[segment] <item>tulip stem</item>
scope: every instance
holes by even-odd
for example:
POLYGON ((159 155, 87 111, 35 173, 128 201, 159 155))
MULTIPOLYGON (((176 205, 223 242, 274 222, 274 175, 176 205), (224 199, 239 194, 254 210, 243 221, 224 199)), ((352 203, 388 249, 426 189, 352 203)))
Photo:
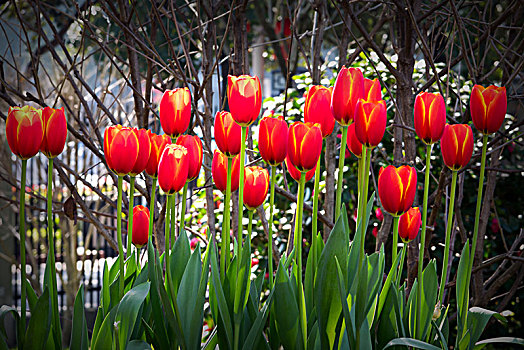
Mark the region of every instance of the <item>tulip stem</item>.
POLYGON ((137 246, 136 248, 136 260, 137 270, 138 274, 137 275, 139 274, 141 269, 140 262, 140 250, 137 246))
POLYGON ((149 239, 151 239, 152 241, 153 226, 155 209, 156 205, 156 197, 155 199, 156 192, 156 188, 157 178, 153 178, 152 185, 152 191, 150 203, 150 207, 149 228, 149 239))
POLYGON ((222 232, 221 257, 220 255, 221 262, 220 266, 221 278, 223 280, 225 276, 225 272, 227 271, 227 265, 229 265, 230 247, 230 212, 231 190, 232 164, 234 158, 228 157, 227 169, 227 173, 226 194, 225 199, 223 219, 222 228, 222 232))
POLYGON ((50 281, 50 289, 52 309, 52 320, 54 332, 55 342, 61 341, 61 332, 59 314, 58 308, 57 291, 56 269, 54 245, 54 222, 52 212, 52 200, 53 182, 52 178, 53 174, 53 158, 49 158, 48 169, 47 199, 47 228, 49 251, 49 271, 51 279, 50 281))
MULTIPOLYGON (((19 209, 20 231, 20 237, 21 277, 21 326, 19 331, 23 331, 22 335, 20 339, 24 338, 23 334, 25 334, 26 324, 26 250, 25 243, 26 239, 25 222, 25 194, 26 178, 27 160, 22 158, 22 163, 20 193, 20 205, 19 209)), ((23 348, 23 344, 20 344, 20 347, 23 348)))
POLYGON ((453 169, 452 174, 452 178, 450 198, 446 230, 445 243, 444 257, 442 270, 441 281, 439 290, 438 299, 440 301, 440 305, 443 305, 445 283, 447 279, 448 265, 450 245, 450 239, 453 222, 454 209, 455 193, 457 178, 457 171, 453 169))
POLYGON ((369 170, 370 171, 371 156, 372 150, 365 146, 363 146, 363 158, 366 160, 362 167, 363 171, 361 178, 362 184, 361 206, 360 215, 361 213, 360 220, 359 231, 361 243, 361 250, 359 256, 359 267, 361 266, 365 255, 365 240, 366 230, 364 217, 366 216, 368 196, 369 170))
POLYGON ((131 255, 132 245, 132 239, 133 217, 134 202, 135 182, 135 176, 130 176, 130 190, 129 199, 128 218, 127 241, 127 245, 126 254, 128 257, 131 255))
POLYGON ((245 154, 245 150, 246 134, 247 126, 241 126, 241 143, 239 173, 239 203, 238 212, 239 210, 238 219, 238 240, 239 248, 243 244, 242 240, 243 232, 242 220, 243 218, 243 201, 244 179, 244 172, 245 154))
POLYGON ((180 228, 179 229, 179 236, 185 232, 185 222, 186 206, 187 198, 188 182, 186 182, 183 188, 182 200, 181 207, 180 228))
POLYGON ((170 247, 169 240, 170 242, 170 217, 169 212, 171 208, 172 197, 173 196, 168 194, 166 197, 166 202, 165 225, 165 248, 164 257, 166 269, 165 275, 166 289, 168 286, 168 279, 170 268, 170 261, 169 257, 170 247))
POLYGON ((320 163, 321 157, 319 157, 316 167, 315 174, 314 190, 313 201, 313 206, 312 229, 312 236, 313 262, 313 266, 316 267, 316 238, 318 233, 317 231, 318 209, 318 202, 320 193, 319 192, 320 168, 320 163))
POLYGON ((123 176, 118 175, 118 182, 117 189, 118 193, 117 198, 117 238, 119 254, 119 269, 120 273, 119 284, 119 292, 120 300, 123 296, 124 288, 124 281, 125 277, 124 272, 124 257, 122 239, 121 217, 122 215, 122 190, 123 176))
POLYGON ((297 206, 297 212, 295 216, 295 234, 294 238, 295 242, 295 251, 296 249, 295 259, 298 289, 297 290, 298 303, 299 307, 300 323, 304 344, 307 344, 307 336, 306 313, 303 297, 302 266, 302 223, 303 205, 304 197, 305 179, 306 173, 302 171, 299 183, 297 206))
POLYGON ((252 232, 252 223, 254 210, 249 210, 248 213, 249 222, 248 223, 248 238, 250 239, 252 232))
POLYGON ((269 286, 271 290, 273 286, 273 253, 272 246, 273 242, 272 233, 274 217, 274 200, 276 180, 276 166, 271 166, 271 178, 270 201, 270 218, 268 224, 268 257, 269 279, 269 286))
POLYGON ((340 151, 339 156, 339 161, 338 168, 339 168, 337 184, 336 200, 335 213, 335 223, 338 218, 340 214, 342 194, 343 184, 343 172, 345 156, 345 151, 347 143, 348 126, 342 125, 342 138, 340 151))
POLYGON ((176 194, 172 194, 172 199, 170 203, 171 207, 170 208, 171 212, 170 227, 170 231, 169 248, 171 248, 171 238, 172 236, 175 241, 176 233, 176 194))
POLYGON ((408 242, 402 242, 404 243, 403 246, 401 253, 401 258, 399 267, 398 271, 398 275, 396 280, 397 288, 399 287, 402 277, 403 267, 407 250, 408 248, 408 242))
POLYGON ((399 216, 395 216, 393 220, 393 234, 392 253, 392 264, 394 263, 397 258, 398 250, 398 232, 399 220, 399 216))

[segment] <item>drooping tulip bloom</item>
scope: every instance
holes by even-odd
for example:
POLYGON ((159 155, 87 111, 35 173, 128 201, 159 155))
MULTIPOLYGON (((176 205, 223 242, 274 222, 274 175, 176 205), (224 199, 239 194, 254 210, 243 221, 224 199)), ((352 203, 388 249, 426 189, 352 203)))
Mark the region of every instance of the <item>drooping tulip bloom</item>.
POLYGON ((138 157, 139 149, 139 143, 136 135, 131 128, 130 128, 117 125, 106 128, 104 135, 104 152, 107 165, 112 170, 119 176, 124 176, 132 171, 138 157))
POLYGON ((241 126, 236 123, 230 113, 226 111, 221 111, 216 113, 214 127, 215 140, 220 151, 230 157, 234 156, 240 153, 241 147, 241 126))
POLYGON ((132 239, 132 243, 139 249, 143 246, 148 243, 149 229, 149 215, 150 217, 149 209, 141 205, 133 207, 133 216, 132 239))
POLYGON ((352 123, 354 116, 355 107, 359 99, 364 98, 365 89, 364 86, 364 78, 362 72, 357 68, 350 68, 342 67, 341 71, 338 74, 332 93, 331 108, 334 118, 342 125, 348 125, 352 123))
POLYGON ((289 159, 294 166, 301 171, 309 171, 315 167, 320 156, 322 148, 322 134, 319 124, 296 122, 289 127, 288 142, 288 155, 289 159))
MULTIPOLYGON (((301 177, 301 172, 293 165, 289 159, 289 157, 286 157, 285 163, 288 171, 290 175, 295 181, 299 182, 301 177)), ((314 168, 306 172, 305 181, 306 182, 310 181, 313 177, 315 173, 316 169, 316 163, 314 168)))
POLYGON ((261 86, 258 76, 253 77, 248 75, 233 76, 228 75, 228 82, 227 93, 229 109, 235 122, 242 126, 249 126, 257 119, 260 113, 262 100, 261 86))
POLYGON ((161 135, 158 135, 148 130, 148 135, 150 139, 150 145, 151 147, 150 152, 150 156, 145 170, 147 174, 153 178, 158 178, 158 164, 165 147, 169 144, 171 144, 171 140, 169 136, 165 134, 161 135))
POLYGON ((446 124, 441 141, 441 149, 444 163, 452 170, 459 170, 467 165, 472 156, 474 140, 472 130, 470 126, 465 124, 456 124, 452 125, 446 124))
MULTIPOLYGON (((212 174, 215 185, 221 192, 226 192, 227 180, 227 173, 228 157, 224 154, 218 150, 215 150, 212 162, 212 174)), ((240 157, 238 155, 233 158, 232 164, 231 183, 231 193, 237 190, 239 186, 239 173, 240 169, 239 164, 240 157)))
POLYGON ((442 136, 446 122, 446 109, 444 100, 440 93, 431 93, 421 92, 416 98, 414 108, 414 122, 415 130, 419 138, 425 143, 429 145, 438 141, 442 136))
POLYGON ((166 90, 163 95, 159 107, 160 120, 162 128, 166 134, 173 138, 175 138, 184 133, 187 129, 190 123, 191 115, 191 94, 189 89, 187 87, 183 88, 176 88, 173 90, 166 90))
POLYGON ((504 120, 507 109, 506 87, 498 87, 491 85, 486 88, 479 85, 475 85, 472 90, 470 101, 470 110, 474 126, 484 134, 490 134, 499 130, 504 120))
POLYGON ((364 98, 367 101, 377 101, 382 100, 382 94, 380 82, 377 77, 373 80, 365 78, 364 79, 364 87, 365 91, 364 98))
POLYGON ((187 156, 189 164, 188 173, 188 181, 191 181, 197 178, 200 172, 201 167, 203 158, 203 148, 201 139, 195 135, 182 135, 178 137, 178 138, 176 143, 183 146, 187 148, 188 152, 188 156, 187 156))
POLYGON ((382 168, 379 173, 378 190, 383 209, 394 216, 399 216, 408 210, 412 206, 416 191, 417 176, 415 168, 408 166, 401 166, 397 168, 389 164, 386 168, 382 168))
POLYGON ((365 101, 362 99, 357 102, 355 113, 355 134, 360 142, 369 148, 375 148, 381 141, 385 131, 387 119, 387 115, 385 102, 383 100, 377 101, 365 101))
POLYGON ((421 218, 421 213, 419 207, 412 207, 407 211, 403 214, 400 217, 398 225, 398 233, 401 238, 404 242, 409 242, 416 238, 420 229, 422 221, 421 218))
POLYGON ((357 158, 360 158, 362 154, 362 149, 363 145, 362 144, 357 137, 355 131, 355 123, 352 123, 352 124, 348 126, 347 147, 357 158))
POLYGON ((258 166, 250 166, 245 168, 244 191, 243 195, 244 197, 244 205, 250 210, 254 210, 258 207, 263 204, 267 196, 269 187, 269 174, 267 170, 258 166))
POLYGON ((304 107, 304 122, 318 123, 320 124, 323 138, 329 136, 332 132, 334 128, 335 122, 331 109, 331 98, 333 87, 326 87, 319 85, 314 85, 308 91, 304 107))
POLYGON ((183 188, 187 180, 188 176, 189 162, 187 157, 188 153, 187 149, 183 146, 175 144, 170 144, 165 147, 158 165, 158 182, 163 191, 170 195, 179 191, 183 188))
POLYGON ((22 159, 29 159, 38 153, 43 138, 44 130, 44 126, 42 118, 42 111, 31 106, 17 107, 9 107, 8 116, 6 122, 6 135, 11 152, 22 159))
POLYGON ((49 158, 53 158, 61 154, 64 148, 67 136, 67 124, 63 106, 61 109, 54 109, 46 106, 42 111, 42 119, 44 127, 44 132, 42 142, 40 146, 40 151, 49 158))
POLYGON ((259 130, 258 147, 262 158, 269 164, 275 166, 281 163, 285 160, 287 153, 288 126, 281 115, 278 117, 263 117, 259 124, 259 130))
POLYGON ((151 144, 150 137, 148 133, 148 130, 144 129, 140 129, 132 128, 133 131, 137 137, 139 146, 138 154, 137 159, 130 173, 131 176, 135 176, 139 174, 145 170, 150 158, 151 150, 151 144))

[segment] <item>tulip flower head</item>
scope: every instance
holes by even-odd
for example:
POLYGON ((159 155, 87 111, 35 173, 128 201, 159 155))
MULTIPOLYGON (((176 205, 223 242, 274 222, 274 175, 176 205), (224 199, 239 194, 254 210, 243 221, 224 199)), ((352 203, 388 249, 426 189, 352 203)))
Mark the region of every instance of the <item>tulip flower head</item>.
POLYGON ((287 153, 288 126, 281 115, 278 117, 264 117, 260 120, 259 127, 259 132, 258 145, 261 157, 269 164, 275 166, 281 163, 285 160, 287 153))
POLYGON ((334 118, 342 125, 347 125, 351 124, 354 118, 355 107, 359 99, 364 98, 365 91, 364 84, 364 78, 361 70, 357 68, 350 68, 342 67, 337 77, 332 93, 331 108, 334 118))
POLYGON ((380 169, 378 183, 378 191, 383 209, 393 216, 399 216, 408 210, 411 206, 415 197, 417 180, 417 176, 415 168, 408 166, 401 166, 397 168, 391 165, 380 169))
POLYGON ((133 131, 137 137, 139 146, 137 159, 130 173, 131 176, 135 176, 139 174, 145 170, 150 158, 151 150, 151 143, 149 133, 148 135, 148 130, 144 129, 140 129, 132 128, 133 131))
MULTIPOLYGON (((299 182, 301 177, 301 171, 296 168, 291 162, 288 156, 287 158, 286 156, 285 163, 288 171, 290 175, 295 181, 299 182)), ((316 164, 315 167, 312 169, 306 172, 305 180, 306 182, 310 181, 313 177, 315 173, 316 169, 316 164)))
POLYGON ((364 78, 364 91, 365 89, 364 99, 367 101, 377 101, 382 100, 382 94, 380 82, 376 77, 374 80, 364 78))
POLYGON ((158 165, 158 180, 160 188, 169 195, 179 191, 183 188, 187 180, 189 167, 188 154, 187 148, 181 145, 175 144, 170 144, 165 147, 158 165))
POLYGON ((244 188, 245 190, 243 194, 244 200, 244 205, 250 210, 254 210, 258 207, 263 204, 267 196, 269 187, 269 174, 267 170, 258 166, 250 166, 245 168, 244 188))
POLYGON ((387 119, 386 105, 383 100, 377 101, 367 101, 360 99, 357 103, 355 111, 355 134, 360 142, 368 148, 375 148, 381 141, 385 131, 387 119))
POLYGON ((198 136, 194 135, 182 135, 178 137, 176 144, 183 146, 187 148, 188 152, 188 156, 187 156, 189 164, 188 165, 188 180, 186 181, 191 181, 197 178, 200 172, 201 167, 203 158, 203 149, 202 142, 198 136))
POLYGON ((119 176, 124 176, 132 171, 138 157, 139 149, 139 144, 138 139, 134 131, 130 128, 119 125, 107 127, 104 134, 104 152, 107 165, 112 170, 119 176))
POLYGON ((299 170, 303 172, 313 169, 316 165, 322 150, 322 136, 320 124, 305 123, 299 122, 295 122, 289 127, 288 142, 288 157, 292 164, 299 170))
POLYGON ((362 154, 363 146, 362 144, 357 137, 355 131, 355 123, 350 124, 348 127, 347 144, 347 148, 358 158, 360 158, 362 154))
MULTIPOLYGON (((227 175, 228 157, 224 154, 218 150, 215 150, 212 162, 212 174, 215 185, 221 192, 226 192, 227 180, 227 175)), ((232 162, 231 185, 231 193, 237 190, 239 186, 240 157, 238 155, 233 158, 232 162)))
POLYGON ((422 221, 421 218, 421 213, 419 207, 413 207, 400 216, 398 224, 398 233, 401 238, 404 242, 409 242, 416 238, 420 229, 422 221))
POLYGON ((63 106, 61 109, 54 109, 46 106, 42 111, 42 119, 44 127, 44 130, 42 142, 40 146, 40 151, 49 158, 53 158, 59 155, 63 151, 67 136, 67 124, 63 106))
POLYGON ((173 138, 175 138, 184 133, 187 129, 190 123, 191 115, 191 94, 189 89, 187 87, 183 88, 176 88, 173 90, 166 90, 164 93, 160 102, 159 109, 160 120, 162 128, 166 134, 173 138))
POLYGON ((253 77, 248 75, 233 76, 228 75, 228 82, 227 93, 229 108, 231 112, 232 116, 236 123, 242 126, 249 126, 257 119, 260 113, 262 101, 261 85, 258 76, 253 77))
POLYGON ((329 136, 332 132, 334 128, 335 122, 331 109, 331 103, 332 87, 328 88, 320 85, 314 85, 308 91, 304 107, 304 121, 307 122, 320 124, 323 138, 329 136))
POLYGON ((440 93, 431 93, 421 92, 416 98, 414 108, 414 124, 416 133, 421 140, 428 145, 431 145, 441 139, 446 122, 446 109, 444 100, 440 93))
POLYGON ((141 205, 133 207, 133 216, 132 239, 132 243, 139 249, 143 246, 148 243, 149 227, 149 220, 150 216, 149 209, 141 205))
POLYGON ((42 118, 42 111, 30 106, 26 106, 22 107, 9 107, 8 116, 6 122, 6 135, 11 152, 22 159, 28 159, 37 154, 40 148, 44 134, 44 126, 42 118))
POLYGON ((240 153, 241 145, 241 126, 235 122, 231 114, 226 111, 221 111, 216 113, 215 119, 214 130, 215 140, 220 151, 230 157, 232 157, 240 153))
POLYGON ((459 170, 467 165, 472 156, 474 140, 472 130, 470 126, 465 124, 456 124, 452 125, 446 124, 441 141, 441 149, 444 163, 452 170, 459 170))
POLYGON ((148 130, 148 135, 150 139, 150 154, 148 162, 145 170, 147 174, 153 178, 158 178, 158 164, 165 147, 169 144, 171 144, 171 140, 169 136, 165 134, 161 135, 158 135, 148 130))
POLYGON ((472 90, 470 101, 470 108, 472 120, 475 127, 484 134, 490 134, 499 130, 504 120, 507 109, 507 105, 506 88, 492 85, 485 88, 479 85, 475 85, 472 90))

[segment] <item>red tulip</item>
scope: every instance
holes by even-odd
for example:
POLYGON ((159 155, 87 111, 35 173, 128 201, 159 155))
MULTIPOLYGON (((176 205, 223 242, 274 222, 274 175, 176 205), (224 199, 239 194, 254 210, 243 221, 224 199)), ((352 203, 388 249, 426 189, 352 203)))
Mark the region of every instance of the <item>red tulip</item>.
POLYGON ((384 216, 381 209, 380 208, 376 208, 375 213, 376 217, 379 221, 383 221, 384 217, 384 216))
POLYGON ((44 130, 44 126, 42 118, 42 111, 30 106, 26 106, 22 107, 9 107, 8 116, 6 122, 6 135, 11 152, 22 159, 29 159, 38 153, 43 138, 44 130))
POLYGON ((413 207, 401 215, 398 224, 398 233, 401 238, 404 242, 409 242, 416 238, 420 229, 422 221, 421 220, 421 215, 419 207, 413 207))
POLYGON ((384 168, 379 171, 378 190, 383 209, 394 216, 398 216, 407 211, 412 206, 416 191, 417 176, 415 168, 408 166, 401 166, 397 168, 391 165, 384 168))
POLYGON ((200 172, 201 167, 203 158, 203 148, 201 140, 198 136, 182 135, 178 137, 178 138, 176 143, 183 146, 187 148, 188 152, 188 156, 187 157, 189 162, 188 175, 188 181, 191 181, 197 178, 200 172))
POLYGON ((234 156, 240 153, 241 145, 241 126, 236 123, 230 113, 226 111, 216 112, 214 130, 215 140, 220 151, 230 157, 234 156))
POLYGON ((261 90, 261 86, 258 76, 253 77, 248 75, 234 76, 228 75, 228 82, 227 93, 229 108, 236 123, 242 126, 249 126, 257 119, 260 113, 262 100, 261 90))
POLYGON ((355 123, 350 124, 348 127, 347 144, 347 148, 358 158, 360 158, 362 154, 363 146, 362 144, 357 137, 355 131, 355 123))
POLYGON ((184 133, 187 129, 190 123, 191 115, 191 94, 189 89, 187 87, 183 88, 176 88, 173 90, 166 90, 163 95, 160 103, 159 110, 160 120, 162 128, 166 134, 173 138, 175 138, 184 133))
POLYGON ((452 170, 459 170, 467 165, 467 164, 471 158, 473 150, 473 143, 474 145, 472 130, 470 126, 465 124, 456 124, 452 125, 446 124, 441 141, 441 149, 444 163, 452 170))
POLYGON ((150 216, 149 209, 141 205, 133 207, 133 216, 132 239, 132 243, 139 249, 143 246, 148 243, 149 227, 149 220, 150 216))
POLYGON ((278 117, 263 117, 259 124, 259 134, 258 145, 261 157, 269 164, 275 166, 281 163, 285 160, 287 153, 288 126, 281 115, 278 117))
POLYGON ((40 151, 49 158, 53 158, 59 155, 63 151, 67 136, 67 124, 63 106, 61 109, 54 109, 46 106, 42 111, 42 117, 44 132, 42 142, 40 146, 40 151))
POLYGON ((165 192, 170 195, 181 190, 184 186, 187 180, 188 176, 189 163, 188 158, 188 150, 183 146, 175 144, 170 144, 165 147, 158 165, 158 180, 160 188, 165 192))
POLYGON ((131 128, 121 126, 121 125, 107 127, 104 134, 104 151, 106 162, 109 168, 114 171, 117 175, 122 176, 130 173, 133 169, 138 157, 139 147, 138 138, 131 128))
MULTIPOLYGON (((215 150, 212 162, 212 174, 214 182, 217 188, 218 189, 223 192, 226 192, 227 180, 227 173, 228 157, 224 154, 218 150, 215 150)), ((231 193, 237 190, 239 186, 240 157, 238 155, 233 158, 232 164, 231 185, 231 193)))
POLYGON ((153 178, 158 178, 158 164, 165 147, 169 144, 171 144, 171 140, 169 136, 165 134, 161 135, 158 135, 148 130, 148 135, 150 139, 150 156, 145 170, 147 174, 153 178))
MULTIPOLYGON (((285 162, 287 169, 290 175, 295 181, 299 182, 301 177, 301 173, 291 162, 288 155, 288 157, 286 157, 285 162)), ((306 182, 310 181, 313 177, 315 173, 316 169, 316 164, 315 167, 312 169, 306 172, 305 180, 306 182)))
POLYGON ((351 124, 354 118, 354 113, 357 102, 360 98, 364 98, 365 89, 364 86, 364 78, 362 72, 357 68, 349 68, 342 67, 342 68, 337 77, 332 93, 331 108, 334 118, 342 125, 347 125, 351 124))
POLYGON ((243 200, 244 198, 244 205, 250 210, 254 210, 258 207, 263 204, 267 196, 268 191, 269 187, 269 174, 267 170, 258 166, 250 166, 245 168, 244 189, 243 200))
POLYGON ((199 243, 199 239, 196 237, 195 237, 191 239, 190 244, 190 249, 193 250, 195 249, 197 244, 199 243))
POLYGON ((446 108, 444 100, 440 93, 431 93, 421 92, 416 98, 414 108, 414 122, 415 130, 419 138, 425 143, 429 145, 438 141, 442 136, 446 122, 446 108))
POLYGON ((499 130, 504 120, 507 109, 506 87, 498 87, 491 85, 486 88, 479 85, 475 85, 472 90, 470 101, 470 109, 473 122, 476 128, 484 134, 490 134, 499 130))
POLYGON ((307 94, 304 109, 304 122, 319 123, 321 126, 322 134, 323 138, 329 136, 332 132, 334 128, 335 122, 331 109, 331 98, 333 87, 328 88, 320 85, 314 85, 309 90, 307 94))
POLYGON ((376 238, 378 233, 378 227, 375 226, 372 231, 373 236, 376 238))
POLYGON ((322 134, 319 124, 304 123, 300 122, 295 122, 289 127, 288 142, 288 155, 289 159, 294 166, 301 171, 309 171, 315 167, 322 151, 322 134))
POLYGON ((367 101, 377 101, 382 100, 382 94, 380 82, 377 78, 373 80, 365 78, 364 79, 364 87, 365 91, 364 98, 367 101))
POLYGON ((372 148, 376 147, 381 141, 385 131, 387 119, 386 105, 383 100, 377 101, 365 101, 362 99, 357 102, 355 113, 355 133, 359 141, 367 147, 372 148))
POLYGON ((150 158, 151 148, 151 144, 150 137, 148 133, 148 130, 144 129, 140 129, 132 128, 133 131, 137 137, 139 146, 138 154, 137 159, 133 168, 130 172, 130 175, 135 176, 139 174, 145 170, 150 158))

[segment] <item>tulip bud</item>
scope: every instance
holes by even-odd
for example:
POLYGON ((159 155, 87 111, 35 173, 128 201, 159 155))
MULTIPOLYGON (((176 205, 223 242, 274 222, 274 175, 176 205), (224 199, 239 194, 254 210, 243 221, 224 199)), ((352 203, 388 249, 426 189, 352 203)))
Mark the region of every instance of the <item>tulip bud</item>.
POLYGON ((360 158, 362 154, 363 149, 363 145, 362 144, 357 137, 355 131, 355 123, 353 123, 348 126, 347 144, 347 148, 358 158, 360 158))
POLYGON ((9 107, 8 116, 6 122, 6 135, 11 152, 22 159, 29 159, 38 153, 42 142, 44 131, 44 127, 42 117, 42 111, 30 106, 26 106, 22 107, 9 107))
MULTIPOLYGON (((218 150, 215 150, 212 162, 212 174, 215 185, 221 192, 226 192, 227 180, 227 175, 228 157, 224 154, 218 150)), ((240 157, 238 155, 233 158, 232 163, 231 186, 231 193, 237 190, 239 186, 240 157)))
POLYGON ((378 192, 383 209, 394 216, 399 216, 408 210, 412 206, 416 191, 417 176, 415 168, 408 166, 401 166, 397 168, 391 165, 380 169, 378 183, 378 192))
POLYGON ((507 109, 506 87, 498 87, 491 85, 486 88, 479 85, 475 85, 472 90, 470 101, 470 108, 472 120, 475 127, 484 134, 490 134, 499 130, 504 120, 507 109))
POLYGON ((308 171, 315 168, 322 150, 322 134, 319 124, 304 123, 300 122, 295 122, 289 127, 288 142, 288 157, 292 164, 300 171, 308 171))
POLYGON ((49 158, 53 158, 59 155, 63 151, 67 136, 67 124, 63 106, 61 109, 54 109, 46 106, 42 111, 43 130, 44 129, 42 142, 40 146, 40 151, 49 158))
POLYGON ((367 101, 377 101, 382 100, 382 94, 380 82, 376 77, 374 80, 364 78, 364 87, 365 91, 364 98, 367 101))
POLYGON ((230 157, 234 156, 240 153, 241 145, 241 126, 236 123, 230 113, 226 111, 216 112, 214 130, 215 139, 217 146, 221 152, 230 157))
POLYGON ((148 243, 149 229, 149 220, 150 216, 149 209, 141 205, 133 207, 133 216, 132 239, 132 243, 139 249, 143 246, 148 243))
POLYGON ((401 215, 398 224, 398 233, 401 238, 404 242, 408 242, 416 238, 420 229, 422 221, 421 220, 421 215, 419 207, 413 207, 401 215))
POLYGON ((381 209, 380 208, 376 208, 375 213, 375 217, 376 215, 377 220, 382 221, 383 221, 384 217, 384 216, 381 209))
POLYGON ((328 88, 320 85, 314 85, 308 91, 304 107, 304 121, 307 122, 320 124, 323 138, 329 136, 332 132, 334 128, 335 122, 331 109, 331 101, 332 87, 328 88))
POLYGON ((159 107, 160 120, 162 128, 166 134, 173 138, 175 138, 184 133, 187 129, 190 123, 191 115, 191 94, 189 89, 187 87, 183 88, 176 88, 173 90, 166 90, 163 95, 159 107))
POLYGON ((187 148, 188 152, 188 156, 187 156, 189 164, 188 167, 188 181, 191 181, 197 178, 200 172, 201 167, 203 158, 203 148, 201 140, 198 136, 184 135, 178 136, 178 138, 176 143, 183 146, 187 148))
POLYGON ((383 100, 377 101, 365 101, 361 98, 357 103, 355 111, 355 133, 359 141, 367 147, 372 148, 376 147, 381 141, 385 131, 387 119, 387 115, 385 102, 383 100))
POLYGON ((133 131, 137 137, 139 146, 137 159, 133 168, 130 172, 130 176, 135 176, 139 174, 145 170, 150 158, 151 148, 151 144, 150 137, 148 133, 148 130, 144 129, 140 129, 132 128, 133 131))
POLYGON ((188 155, 187 149, 183 146, 175 144, 170 144, 165 147, 158 165, 158 180, 160 188, 165 192, 170 195, 181 190, 187 181, 189 164, 187 155, 188 155))
POLYGON ((364 86, 364 78, 362 72, 357 68, 349 68, 342 67, 341 71, 338 74, 332 93, 331 108, 334 118, 342 125, 347 125, 351 124, 354 118, 355 107, 359 99, 364 98, 365 89, 364 86))
POLYGON ((259 124, 259 132, 258 147, 262 158, 271 165, 275 166, 281 163, 285 160, 287 153, 288 126, 281 115, 278 117, 266 117, 262 118, 259 124))
POLYGON ((473 150, 473 143, 474 145, 472 130, 470 126, 465 124, 456 124, 452 125, 446 124, 441 141, 441 149, 444 163, 452 170, 459 170, 467 165, 467 164, 471 158, 473 150))
MULTIPOLYGON (((296 168, 291 162, 288 155, 285 161, 286 166, 288 171, 290 175, 295 181, 299 182, 301 177, 301 171, 296 168)), ((313 177, 315 173, 316 169, 316 164, 315 167, 312 169, 306 172, 305 180, 306 182, 310 181, 313 177)))
POLYGON ((250 166, 245 168, 244 189, 243 200, 244 198, 244 205, 250 210, 254 210, 258 207, 263 204, 267 196, 268 191, 269 187, 269 174, 267 170, 262 168, 258 166, 250 166))
POLYGON ((158 164, 165 147, 169 144, 171 144, 171 140, 169 136, 165 134, 161 135, 155 134, 148 130, 148 135, 150 139, 150 154, 148 162, 145 170, 147 174, 153 178, 158 178, 158 164))
POLYGON ((106 162, 109 168, 114 171, 117 175, 122 176, 127 174, 132 171, 138 157, 139 148, 138 139, 136 135, 131 128, 121 126, 121 125, 107 127, 104 134, 104 151, 106 162))
POLYGON ((229 108, 231 112, 232 116, 236 123, 242 126, 249 126, 257 119, 260 113, 262 101, 261 86, 258 76, 253 77, 248 75, 234 76, 228 75, 228 82, 227 93, 229 108))
POLYGON ((428 145, 432 144, 438 141, 442 136, 446 122, 446 109, 444 100, 440 93, 431 93, 421 92, 416 98, 414 108, 414 124, 416 133, 421 140, 428 145))

